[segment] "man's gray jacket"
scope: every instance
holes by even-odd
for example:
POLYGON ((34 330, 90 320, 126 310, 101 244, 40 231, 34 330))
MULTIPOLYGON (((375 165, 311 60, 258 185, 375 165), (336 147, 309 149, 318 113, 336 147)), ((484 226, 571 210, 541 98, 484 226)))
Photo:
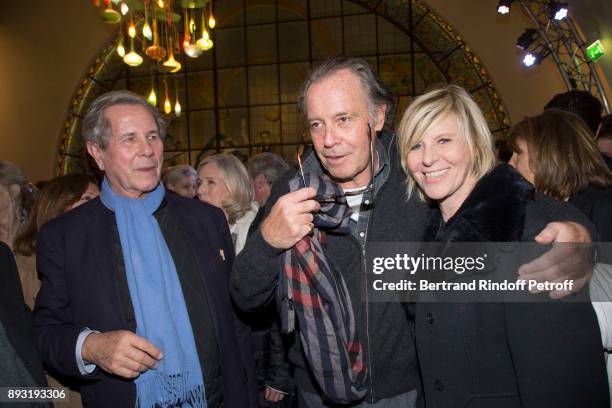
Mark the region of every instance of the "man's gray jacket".
MULTIPOLYGON (((328 234, 326 249, 328 258, 337 265, 346 282, 353 304, 358 334, 365 349, 364 361, 369 371, 370 387, 364 401, 370 402, 395 396, 418 388, 419 383, 414 338, 414 322, 408 307, 399 303, 374 303, 368 301, 368 294, 364 291, 366 280, 365 263, 365 249, 359 241, 359 234, 341 235, 328 234)), ((429 208, 416 198, 406 199, 405 176, 401 167, 392 133, 384 132, 376 142, 379 162, 389 170, 377 172, 373 202, 363 233, 363 241, 367 247, 371 242, 411 242, 420 241, 430 212, 429 208)), ((230 282, 230 291, 237 305, 247 311, 257 310, 274 299, 278 281, 280 251, 267 244, 258 229, 248 240, 243 250, 236 258, 230 282)), ((318 388, 308 369, 298 335, 292 335, 289 359, 295 366, 296 388, 307 392, 318 393, 318 388)), ((288 193, 288 181, 297 174, 295 169, 291 169, 274 184, 266 209, 267 213, 281 195, 288 193)), ((315 154, 311 152, 304 160, 304 171, 310 173, 322 173, 322 168, 315 154)), ((365 213, 365 202, 361 208, 365 213)))

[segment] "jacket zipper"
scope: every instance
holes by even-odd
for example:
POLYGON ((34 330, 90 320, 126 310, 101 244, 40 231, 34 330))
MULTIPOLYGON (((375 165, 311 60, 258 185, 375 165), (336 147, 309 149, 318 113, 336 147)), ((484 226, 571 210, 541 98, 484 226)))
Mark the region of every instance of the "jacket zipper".
POLYGON ((370 346, 369 323, 369 300, 368 289, 369 285, 367 272, 366 247, 367 238, 371 213, 370 213, 365 227, 365 235, 362 248, 362 273, 364 274, 365 284, 365 321, 366 343, 368 354, 368 366, 370 382, 370 391, 371 395, 370 399, 370 403, 374 404, 374 379, 372 363, 372 350, 370 346))

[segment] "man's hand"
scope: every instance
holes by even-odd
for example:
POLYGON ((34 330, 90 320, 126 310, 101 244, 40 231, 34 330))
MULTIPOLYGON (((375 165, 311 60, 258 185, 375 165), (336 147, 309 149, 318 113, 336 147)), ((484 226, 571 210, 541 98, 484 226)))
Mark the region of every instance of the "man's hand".
POLYGON ((157 361, 162 359, 163 355, 161 351, 146 339, 135 334, 129 331, 120 330, 103 333, 92 333, 87 336, 83 344, 81 353, 84 361, 95 364, 103 370, 121 377, 128 378, 133 378, 150 369, 156 369, 158 365, 157 361))
POLYGON ((284 394, 281 392, 273 389, 269 387, 266 387, 265 392, 265 399, 268 401, 275 402, 275 403, 280 401, 284 398, 284 394))
POLYGON ((273 247, 279 249, 287 249, 292 247, 305 236, 311 232, 311 227, 308 223, 312 223, 314 218, 312 213, 318 211, 320 207, 319 203, 313 199, 315 196, 316 192, 313 188, 307 187, 286 194, 279 198, 262 224, 261 229, 262 236, 267 243, 273 247))
POLYGON ((553 244, 554 247, 538 258, 520 267, 518 272, 521 279, 542 282, 562 282, 569 279, 574 281, 572 291, 555 290, 548 293, 551 298, 558 299, 578 291, 587 284, 592 275, 593 262, 592 249, 589 245, 573 245, 569 243, 591 243, 589 232, 582 225, 572 222, 554 222, 549 224, 535 238, 536 242, 543 244, 553 244), (556 243, 568 243, 564 245, 554 245, 556 243))

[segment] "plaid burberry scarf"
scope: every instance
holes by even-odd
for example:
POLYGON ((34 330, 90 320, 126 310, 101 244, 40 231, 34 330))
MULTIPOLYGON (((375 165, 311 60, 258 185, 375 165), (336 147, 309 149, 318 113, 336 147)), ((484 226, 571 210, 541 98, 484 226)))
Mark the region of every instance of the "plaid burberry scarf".
MULTIPOLYGON (((326 230, 339 234, 350 234, 349 220, 350 211, 340 186, 326 178, 306 174, 306 183, 317 190, 317 197, 334 195, 335 199, 321 202, 321 209, 314 217, 315 230, 311 236, 306 236, 292 248, 283 252, 281 262, 277 299, 283 332, 288 333, 294 331, 296 316, 301 341, 309 366, 323 393, 324 398, 335 403, 347 403, 361 399, 366 395, 368 388, 368 372, 363 360, 363 348, 356 334, 354 314, 350 297, 345 281, 335 265, 327 259, 324 248, 326 239, 326 230)), ((295 191, 303 186, 302 179, 296 177, 289 182, 290 190, 295 191)))

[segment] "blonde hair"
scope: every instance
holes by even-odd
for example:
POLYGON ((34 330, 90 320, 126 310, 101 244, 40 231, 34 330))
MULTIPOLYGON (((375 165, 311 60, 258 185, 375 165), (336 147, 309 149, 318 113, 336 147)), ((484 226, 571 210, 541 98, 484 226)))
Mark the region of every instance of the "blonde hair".
POLYGON ((222 204, 223 208, 227 214, 229 224, 232 225, 246 214, 250 210, 252 201, 254 200, 254 194, 253 187, 250 181, 248 173, 243 163, 235 156, 231 154, 219 154, 206 157, 200 162, 197 168, 198 172, 205 164, 216 163, 223 177, 223 182, 228 190, 229 196, 222 204))
POLYGON ((538 116, 526 118, 513 127, 508 137, 513 149, 517 152, 516 139, 522 139, 527 143, 529 158, 529 166, 534 175, 534 184, 537 190, 552 197, 563 200, 575 193, 584 189, 590 184, 603 188, 612 187, 612 174, 604 162, 592 133, 585 122, 577 115, 555 108, 549 108, 538 116))
MULTIPOLYGON (((481 110, 471 97, 461 86, 450 84, 435 89, 416 98, 406 110, 399 124, 397 142, 401 159, 401 165, 407 175, 407 196, 411 196, 416 186, 416 181, 407 168, 405 160, 411 149, 422 140, 424 133, 435 126, 449 114, 456 115, 459 134, 467 143, 471 164, 470 173, 478 180, 492 170, 495 165, 495 156, 493 146, 493 139, 481 110)), ((418 190, 419 198, 424 199, 422 192, 418 190)))

